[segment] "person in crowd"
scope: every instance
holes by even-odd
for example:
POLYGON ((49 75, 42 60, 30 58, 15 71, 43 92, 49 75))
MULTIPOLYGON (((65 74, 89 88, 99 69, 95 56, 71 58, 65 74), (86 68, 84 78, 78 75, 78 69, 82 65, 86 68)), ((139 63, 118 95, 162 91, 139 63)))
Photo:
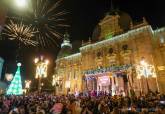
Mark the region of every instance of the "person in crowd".
POLYGON ((103 91, 102 93, 98 95, 93 92, 92 96, 88 95, 88 96, 81 94, 77 96, 71 94, 66 96, 65 95, 57 96, 53 96, 52 94, 44 93, 38 93, 34 92, 36 93, 31 93, 25 96, 24 95, 20 96, 13 96, 15 95, 7 96, 0 96, 0 114, 165 114, 165 95, 161 94, 157 92, 158 93, 149 92, 151 93, 144 95, 143 93, 139 96, 134 96, 130 97, 130 96, 117 95, 111 96, 113 95, 106 94, 103 91))
POLYGON ((93 114, 86 105, 85 107, 83 107, 81 114, 93 114))
POLYGON ((63 104, 58 100, 57 101, 51 109, 50 112, 52 112, 52 114, 61 114, 63 108, 63 104))

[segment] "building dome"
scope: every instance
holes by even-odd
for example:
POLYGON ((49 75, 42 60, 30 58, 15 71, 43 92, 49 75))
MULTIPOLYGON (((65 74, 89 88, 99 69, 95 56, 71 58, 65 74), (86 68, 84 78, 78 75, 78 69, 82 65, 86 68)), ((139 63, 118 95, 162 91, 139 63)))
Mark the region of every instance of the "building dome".
POLYGON ((79 53, 80 52, 79 49, 81 47, 82 43, 82 41, 78 40, 76 40, 72 42, 72 48, 73 46, 72 50, 72 54, 79 53))
POLYGON ((69 37, 70 37, 68 33, 65 33, 64 35, 64 39, 61 45, 61 48, 57 57, 57 59, 68 56, 69 55, 72 53, 72 44, 70 42, 69 37))
MULTIPOLYGON (((111 24, 115 27, 115 26, 119 26, 123 31, 124 32, 128 31, 130 28, 130 24, 132 20, 132 19, 129 14, 119 10, 111 10, 110 12, 106 13, 105 17, 99 22, 101 23, 105 22, 103 21, 112 20, 109 18, 113 18, 115 16, 119 16, 118 21, 118 25, 114 24, 115 25, 111 24)), ((101 28, 102 28, 99 23, 95 28, 92 35, 92 40, 98 40, 100 36, 102 31, 101 28)), ((110 21, 109 23, 111 23, 110 21)))
POLYGON ((98 24, 94 29, 92 36, 92 41, 97 41, 99 39, 101 32, 101 28, 98 24))
POLYGON ((128 13, 121 11, 117 10, 113 10, 115 11, 110 12, 110 15, 119 15, 120 16, 119 20, 119 24, 121 28, 125 31, 128 31, 130 28, 130 24, 132 20, 132 19, 128 13))

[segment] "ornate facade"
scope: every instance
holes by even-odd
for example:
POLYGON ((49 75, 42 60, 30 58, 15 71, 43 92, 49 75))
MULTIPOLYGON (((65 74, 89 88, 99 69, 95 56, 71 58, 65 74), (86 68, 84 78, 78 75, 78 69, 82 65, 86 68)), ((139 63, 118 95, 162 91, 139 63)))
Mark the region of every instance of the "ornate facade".
MULTIPOLYGON (((147 93, 149 90, 154 91, 158 91, 165 94, 165 32, 165 28, 162 28, 154 30, 152 28, 147 22, 144 17, 140 23, 134 23, 129 15, 123 12, 119 11, 112 11, 103 18, 96 27, 93 33, 92 39, 91 39, 86 43, 82 43, 82 45, 79 49, 80 51, 74 54, 66 54, 64 48, 66 48, 68 53, 68 50, 72 50, 72 46, 67 38, 69 45, 63 42, 62 47, 63 52, 60 51, 60 55, 56 61, 55 76, 58 80, 57 79, 58 87, 57 85, 58 90, 57 93, 66 94, 69 92, 73 93, 85 91, 92 91, 94 90, 98 92, 103 91, 109 92, 114 95, 115 94, 130 94, 130 90, 132 90, 137 94, 143 93, 147 93), (62 52, 64 54, 61 56, 62 52)), ((66 38, 63 39, 66 40, 66 38)))

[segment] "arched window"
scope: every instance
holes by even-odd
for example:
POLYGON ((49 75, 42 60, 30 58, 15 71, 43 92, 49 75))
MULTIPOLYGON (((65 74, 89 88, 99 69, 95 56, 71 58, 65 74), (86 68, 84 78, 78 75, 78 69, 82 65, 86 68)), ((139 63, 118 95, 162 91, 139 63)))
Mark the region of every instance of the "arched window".
POLYGON ((160 44, 164 44, 165 43, 164 38, 163 36, 160 36, 160 44))
POLYGON ((111 54, 113 53, 113 48, 109 48, 108 53, 111 54))
POLYGON ((103 53, 99 52, 97 54, 97 58, 101 58, 102 54, 103 53))
POLYGON ((128 50, 128 45, 126 44, 125 43, 122 47, 122 48, 124 51, 128 50))

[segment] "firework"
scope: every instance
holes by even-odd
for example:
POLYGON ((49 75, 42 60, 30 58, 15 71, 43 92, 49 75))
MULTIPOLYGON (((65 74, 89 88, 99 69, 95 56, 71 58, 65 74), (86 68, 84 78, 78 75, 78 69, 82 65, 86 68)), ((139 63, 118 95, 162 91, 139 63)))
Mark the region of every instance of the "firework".
POLYGON ((36 33, 33 27, 31 26, 33 25, 28 26, 23 24, 22 21, 19 23, 14 22, 13 20, 9 20, 9 22, 6 26, 5 24, 4 32, 3 34, 7 35, 10 40, 17 40, 25 44, 26 45, 31 45, 35 46, 39 43, 38 42, 32 39, 36 33))
POLYGON ((57 0, 56 2, 48 0, 34 0, 32 1, 32 5, 33 13, 29 15, 27 21, 31 23, 35 30, 39 32, 36 35, 37 40, 42 47, 48 46, 56 44, 57 46, 57 42, 61 37, 62 39, 62 34, 58 31, 61 31, 63 27, 68 27, 68 25, 64 24, 65 22, 64 16, 68 13, 67 12, 63 10, 60 10, 60 8, 62 0, 57 0))

